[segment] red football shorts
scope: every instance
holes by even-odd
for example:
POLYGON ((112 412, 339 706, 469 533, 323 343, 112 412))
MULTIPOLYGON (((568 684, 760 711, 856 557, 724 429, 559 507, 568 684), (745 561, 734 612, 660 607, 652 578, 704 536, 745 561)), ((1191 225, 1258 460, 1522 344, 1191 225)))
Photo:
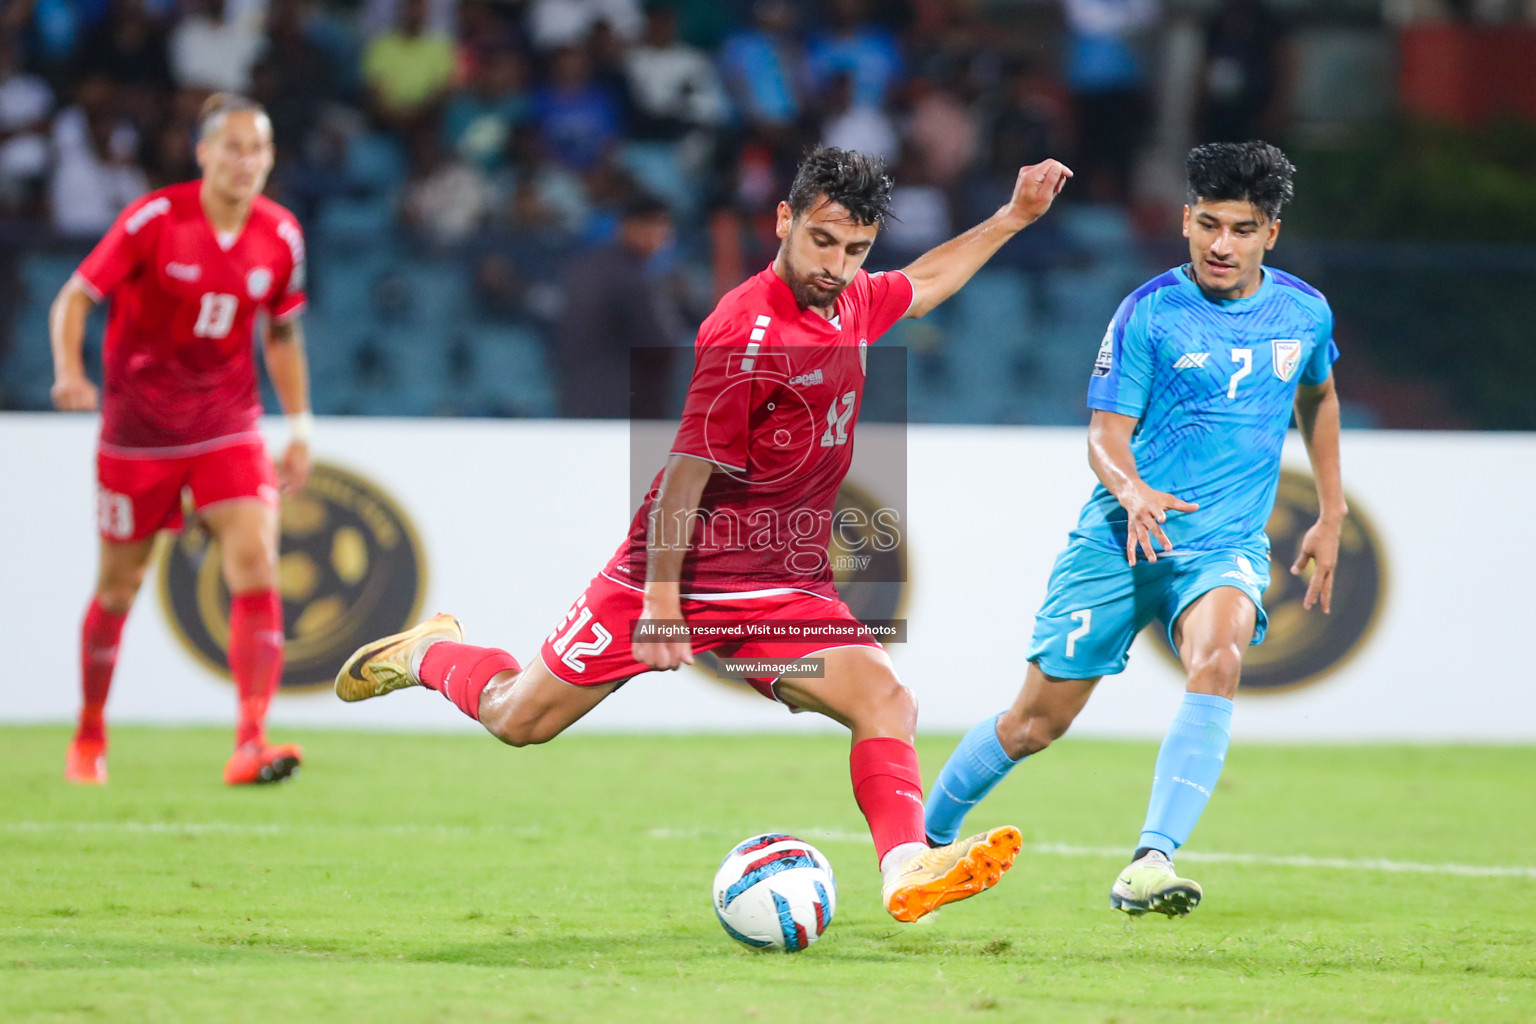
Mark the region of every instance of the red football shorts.
MULTIPOLYGON (((797 591, 785 594, 721 601, 681 600, 681 610, 690 632, 693 652, 712 651, 717 657, 795 659, 842 646, 881 647, 873 635, 842 601, 797 591), (783 639, 751 634, 755 623, 798 624, 810 639, 783 639)), ((591 686, 625 680, 652 669, 633 657, 632 629, 641 616, 642 592, 599 574, 540 648, 540 657, 547 668, 561 680, 579 686, 591 686)), ((762 695, 777 700, 773 687, 776 677, 746 679, 762 695)))
POLYGON ((198 511, 223 501, 254 498, 276 508, 279 498, 275 469, 261 441, 246 441, 182 457, 129 457, 97 452, 98 502, 98 529, 103 540, 126 543, 145 539, 162 529, 180 530, 182 524, 182 489, 190 489, 194 506, 198 511))

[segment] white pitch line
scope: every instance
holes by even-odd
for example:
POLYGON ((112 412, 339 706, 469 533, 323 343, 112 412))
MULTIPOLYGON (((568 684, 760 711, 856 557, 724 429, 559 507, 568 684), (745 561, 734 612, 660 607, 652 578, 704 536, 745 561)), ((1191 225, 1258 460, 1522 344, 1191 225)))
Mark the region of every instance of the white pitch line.
MULTIPOLYGON (((396 835, 448 836, 497 835, 545 836, 549 833, 537 827, 430 825, 295 825, 279 823, 195 822, 21 822, 0 822, 0 832, 13 834, 78 833, 96 832, 163 835, 242 835, 265 836, 320 831, 357 831, 396 835)), ((1179 853, 1179 861, 1363 872, 1435 874, 1468 877, 1500 877, 1536 879, 1536 867, 1412 862, 1373 858, 1360 859, 1192 850, 1179 853)), ((1127 855, 1125 848, 1080 846, 1060 843, 1027 843, 1023 851, 1037 855, 1121 859, 1127 855)), ((868 842, 868 833, 828 829, 798 829, 793 833, 808 840, 827 842, 868 842)), ((664 840, 727 837, 723 830, 696 828, 686 829, 652 828, 645 833, 646 838, 664 840)))

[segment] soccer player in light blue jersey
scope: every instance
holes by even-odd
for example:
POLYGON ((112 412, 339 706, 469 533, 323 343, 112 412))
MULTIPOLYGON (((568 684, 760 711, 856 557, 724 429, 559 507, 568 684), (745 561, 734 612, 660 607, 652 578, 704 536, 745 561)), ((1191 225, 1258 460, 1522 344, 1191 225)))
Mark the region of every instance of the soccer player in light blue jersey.
POLYGON ((1122 301, 1102 341, 1089 383, 1089 462, 1100 480, 1054 569, 1029 648, 1026 680, 1011 708, 974 726, 945 764, 927 800, 925 822, 930 844, 952 842, 967 812, 1017 764, 1066 732, 1102 676, 1122 672, 1134 636, 1154 618, 1162 620, 1187 672, 1187 693, 1158 753, 1148 811, 1131 862, 1112 887, 1111 906, 1136 916, 1152 911, 1181 917, 1200 902, 1201 887, 1175 873, 1172 856, 1185 843, 1215 788, 1228 746, 1232 711, 1245 646, 1261 642, 1268 624, 1261 598, 1269 582, 1269 543, 1263 528, 1275 502, 1281 450, 1294 408, 1316 479, 1320 516, 1303 538, 1292 574, 1313 570, 1303 604, 1328 612, 1345 505, 1340 476, 1338 400, 1331 371, 1333 317, 1324 296, 1297 278, 1262 265, 1278 236, 1280 208, 1292 195, 1292 166, 1279 150, 1263 142, 1200 145, 1190 152, 1183 234, 1189 239, 1190 263, 1153 278, 1122 301))

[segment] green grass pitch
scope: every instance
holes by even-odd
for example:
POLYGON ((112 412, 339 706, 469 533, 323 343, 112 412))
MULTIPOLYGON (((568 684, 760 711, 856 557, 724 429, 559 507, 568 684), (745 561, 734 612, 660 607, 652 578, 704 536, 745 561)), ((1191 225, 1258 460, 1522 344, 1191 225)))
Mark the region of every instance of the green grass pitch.
MULTIPOLYGON (((848 788, 845 739, 837 736, 567 737, 541 749, 510 750, 485 737, 281 731, 308 748, 304 774, 285 786, 229 790, 218 781, 228 742, 226 731, 125 728, 113 732, 110 787, 80 790, 62 782, 65 729, 0 727, 0 1021, 305 1022, 633 1022, 1194 1021, 1527 1022, 1536 1020, 1536 748, 1282 747, 1235 743, 1219 791, 1179 866, 1204 884, 1207 900, 1189 919, 1130 921, 1108 909, 1108 890, 1141 825, 1155 745, 1069 740, 1021 769, 972 816, 977 827, 1016 822, 1027 838, 1019 864, 996 890, 905 927, 881 910, 873 854, 848 788), (803 955, 751 954, 723 935, 709 906, 712 873, 733 842, 769 828, 800 834, 831 857, 840 882, 838 913, 825 938, 803 955)), ((930 779, 955 739, 939 735, 919 744, 930 779)))

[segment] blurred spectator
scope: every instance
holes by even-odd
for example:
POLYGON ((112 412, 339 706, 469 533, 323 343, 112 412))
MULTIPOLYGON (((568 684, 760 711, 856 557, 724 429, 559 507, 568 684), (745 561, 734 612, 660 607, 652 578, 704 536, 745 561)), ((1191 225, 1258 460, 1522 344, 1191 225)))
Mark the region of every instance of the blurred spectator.
POLYGON ((920 80, 914 83, 908 134, 915 148, 915 156, 921 161, 923 178, 943 188, 953 187, 974 163, 978 152, 980 131, 974 113, 952 87, 933 85, 920 80))
POLYGON ((593 81, 588 56, 581 48, 572 46, 560 49, 554 54, 548 83, 535 92, 533 103, 533 115, 548 153, 561 165, 578 171, 585 171, 606 155, 619 141, 623 127, 619 104, 612 92, 593 81))
POLYGON ((262 56, 253 70, 253 90, 256 98, 265 105, 272 123, 280 161, 301 156, 327 104, 337 98, 340 84, 334 60, 329 51, 317 42, 312 31, 309 0, 273 0, 267 19, 267 39, 262 56))
POLYGON ((537 129, 528 123, 515 126, 508 143, 506 158, 508 166, 499 179, 500 191, 506 198, 506 215, 509 225, 516 230, 543 232, 551 231, 573 236, 579 233, 590 212, 583 186, 577 176, 549 159, 537 129))
POLYGON ((916 149, 909 149, 893 174, 895 185, 892 192, 892 216, 881 228, 880 235, 886 258, 904 262, 951 238, 954 234, 949 201, 944 188, 940 187, 930 175, 928 161, 916 149))
POLYGON ((801 113, 805 85, 802 47, 794 33, 795 9, 787 0, 758 0, 753 9, 754 27, 730 37, 725 43, 720 59, 724 81, 737 110, 748 124, 760 128, 782 129, 794 123, 801 113))
POLYGON ((108 0, 12 0, 0 6, 0 33, 18 36, 34 68, 44 75, 56 89, 65 83, 75 58, 86 37, 107 16, 108 0))
MULTIPOLYGON (((366 0, 359 23, 359 28, 364 39, 369 40, 392 31, 399 23, 402 9, 409 0, 366 0)), ((458 30, 458 12, 461 0, 426 0, 425 29, 428 33, 454 37, 458 30)))
POLYGON ((489 0, 465 0, 458 13, 458 73, 460 81, 469 82, 477 78, 486 61, 499 54, 509 51, 526 52, 528 47, 514 20, 503 7, 489 0))
POLYGON ((452 156, 445 147, 439 134, 429 126, 423 126, 412 135, 410 176, 405 184, 402 211, 404 221, 422 237, 433 244, 448 245, 464 241, 479 228, 489 208, 490 193, 488 183, 476 169, 452 156))
POLYGON ((528 10, 526 25, 533 45, 543 52, 582 44, 599 22, 606 22, 625 41, 633 40, 638 36, 643 21, 641 4, 636 0, 532 0, 528 10))
POLYGON ((642 37, 628 52, 625 68, 637 116, 629 134, 638 139, 675 140, 695 130, 716 128, 723 123, 727 114, 725 97, 713 65, 703 52, 676 39, 676 13, 669 8, 657 6, 648 11, 642 37))
POLYGON ((133 161, 138 147, 138 136, 132 125, 115 113, 113 83, 100 76, 83 79, 76 88, 76 103, 59 114, 54 123, 54 147, 56 162, 51 187, 52 224, 60 234, 75 237, 98 236, 106 231, 122 208, 149 189, 146 177, 133 161))
POLYGON ((1204 63, 1200 75, 1200 99, 1196 130, 1198 142, 1283 139, 1289 110, 1293 64, 1286 22, 1263 0, 1225 0, 1206 22, 1204 63))
POLYGON ((579 254, 567 263, 562 278, 565 300, 559 328, 558 365, 559 412, 563 417, 660 419, 668 414, 676 339, 670 327, 663 289, 655 287, 647 273, 647 262, 672 241, 672 221, 667 205, 652 197, 633 198, 623 210, 616 241, 579 254))
POLYGON ((1159 14, 1158 0, 1063 0, 1069 33, 1066 78, 1074 102, 1078 147, 1074 164, 1085 197, 1091 201, 1125 203, 1130 199, 1132 174, 1140 145, 1146 133, 1149 109, 1147 73, 1137 48, 1139 35, 1154 24, 1159 14))
POLYGON ((891 91, 901 80, 903 69, 900 51, 895 38, 889 30, 866 23, 864 0, 831 0, 826 6, 826 24, 810 35, 806 51, 807 65, 815 87, 826 90, 840 74, 850 76, 852 84, 852 104, 856 107, 880 108, 884 105, 891 91))
POLYGON ((992 117, 988 132, 989 171, 1011 181, 1019 168, 1068 151, 1068 99, 1059 81, 1030 64, 1021 64, 1007 76, 1002 100, 992 117))
POLYGON ((453 38, 448 34, 428 28, 426 0, 402 0, 397 28, 372 39, 363 53, 363 72, 375 114, 383 124, 409 130, 441 99, 453 83, 456 67, 453 38))
POLYGON ((139 87, 160 91, 168 90, 172 81, 165 33, 147 12, 143 0, 113 0, 107 16, 82 41, 78 64, 85 73, 104 76, 116 85, 139 87))
POLYGON ((169 40, 169 60, 174 79, 180 87, 244 93, 249 90, 251 69, 262 47, 260 25, 254 11, 238 18, 227 0, 183 0, 185 14, 172 31, 169 40))
POLYGON ((149 188, 156 189, 197 178, 200 174, 195 155, 196 124, 172 119, 159 126, 144 162, 149 188))
POLYGON ((856 151, 894 161, 899 154, 899 137, 893 122, 879 106, 857 103, 853 77, 847 73, 839 73, 833 80, 826 94, 827 105, 823 119, 822 142, 827 146, 856 151))
POLYGON ((444 134, 449 145, 459 157, 488 173, 500 169, 514 127, 530 117, 531 104, 528 89, 528 68, 523 56, 511 49, 488 52, 480 62, 471 88, 458 91, 449 100, 444 113, 444 134))
POLYGON ((44 80, 23 70, 15 36, 0 33, 0 213, 33 213, 38 205, 50 163, 50 149, 47 135, 49 118, 54 106, 53 93, 44 80))

